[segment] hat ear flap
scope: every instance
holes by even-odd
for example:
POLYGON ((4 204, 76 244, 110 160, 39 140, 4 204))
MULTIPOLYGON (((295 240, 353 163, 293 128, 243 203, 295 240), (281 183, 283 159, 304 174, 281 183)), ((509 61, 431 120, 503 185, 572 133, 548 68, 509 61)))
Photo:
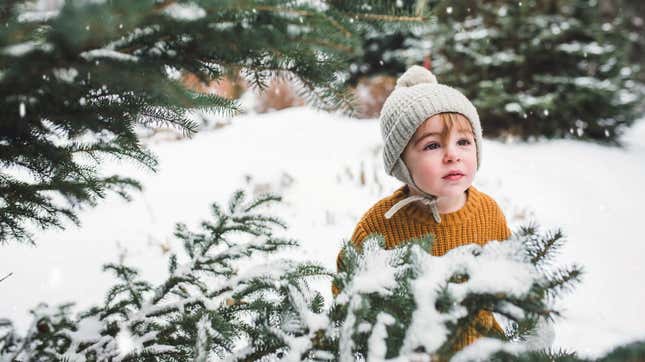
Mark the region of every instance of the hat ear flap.
POLYGON ((392 172, 392 176, 396 177, 397 179, 410 186, 413 187, 423 194, 426 198, 434 220, 438 223, 441 223, 441 219, 436 202, 436 196, 428 194, 423 190, 418 187, 412 178, 411 173, 403 160, 400 156, 395 163, 392 172))
POLYGON ((402 182, 409 185, 414 185, 411 175, 411 173, 401 157, 399 157, 395 163, 391 175, 393 176, 402 182))

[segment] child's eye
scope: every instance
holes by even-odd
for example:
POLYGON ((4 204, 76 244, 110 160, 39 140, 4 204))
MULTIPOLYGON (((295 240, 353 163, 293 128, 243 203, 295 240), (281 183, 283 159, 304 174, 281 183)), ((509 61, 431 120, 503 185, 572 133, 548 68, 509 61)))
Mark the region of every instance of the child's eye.
POLYGON ((468 139, 464 138, 465 139, 460 139, 458 142, 458 144, 463 146, 468 145, 472 144, 470 143, 472 142, 468 139))
POLYGON ((433 150, 439 148, 439 143, 433 142, 424 147, 424 150, 433 150))

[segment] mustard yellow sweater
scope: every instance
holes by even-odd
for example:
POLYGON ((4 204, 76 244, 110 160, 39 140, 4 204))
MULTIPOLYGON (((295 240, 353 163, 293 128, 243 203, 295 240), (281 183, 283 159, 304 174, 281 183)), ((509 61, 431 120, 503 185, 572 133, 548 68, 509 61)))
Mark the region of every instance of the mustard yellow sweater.
MULTIPOLYGON (((482 245, 491 240, 507 240, 511 234, 503 213, 495 201, 489 196, 472 186, 466 191, 467 197, 465 205, 459 210, 455 212, 441 215, 441 223, 437 224, 434 220, 427 206, 416 202, 409 204, 393 215, 391 219, 385 219, 384 214, 396 203, 409 195, 409 187, 405 184, 391 195, 380 200, 374 205, 362 216, 353 233, 351 240, 355 245, 360 245, 367 236, 376 232, 384 236, 387 249, 398 245, 407 240, 419 237, 432 233, 435 238, 431 251, 433 255, 440 256, 453 248, 475 242, 482 245)), ((504 333, 490 311, 481 311, 478 315, 477 323, 485 329, 489 330, 493 329, 499 332, 504 333)), ((468 330, 464 331, 457 345, 458 350, 475 341, 480 335, 473 325, 468 330)), ((342 270, 341 255, 340 252, 337 259, 338 271, 342 270)), ((332 284, 332 294, 337 295, 339 290, 332 284)))

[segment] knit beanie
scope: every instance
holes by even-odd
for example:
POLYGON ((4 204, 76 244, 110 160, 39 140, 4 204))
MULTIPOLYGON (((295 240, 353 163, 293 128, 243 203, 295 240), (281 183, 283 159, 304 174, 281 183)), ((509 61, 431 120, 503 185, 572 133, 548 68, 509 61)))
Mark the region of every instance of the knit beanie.
POLYGON ((416 185, 407 167, 401 157, 404 149, 420 125, 427 119, 437 114, 448 112, 453 112, 462 114, 469 120, 473 130, 477 156, 477 169, 481 165, 482 145, 482 130, 478 114, 473 104, 458 90, 443 84, 439 84, 436 77, 426 68, 415 65, 408 69, 397 81, 396 87, 386 100, 381 111, 379 120, 384 146, 383 156, 386 173, 417 189, 424 196, 411 196, 394 205, 385 215, 388 219, 402 207, 413 201, 420 200, 429 206, 436 222, 440 224, 440 218, 436 205, 436 196, 427 193, 416 185))

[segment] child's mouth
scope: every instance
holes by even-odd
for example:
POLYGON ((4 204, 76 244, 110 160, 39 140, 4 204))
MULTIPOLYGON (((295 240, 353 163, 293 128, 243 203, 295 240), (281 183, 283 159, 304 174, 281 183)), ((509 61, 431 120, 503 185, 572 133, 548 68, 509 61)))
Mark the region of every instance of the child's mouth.
POLYGON ((465 176, 462 174, 451 174, 444 176, 443 179, 451 181, 456 181, 461 179, 461 178, 465 176))

